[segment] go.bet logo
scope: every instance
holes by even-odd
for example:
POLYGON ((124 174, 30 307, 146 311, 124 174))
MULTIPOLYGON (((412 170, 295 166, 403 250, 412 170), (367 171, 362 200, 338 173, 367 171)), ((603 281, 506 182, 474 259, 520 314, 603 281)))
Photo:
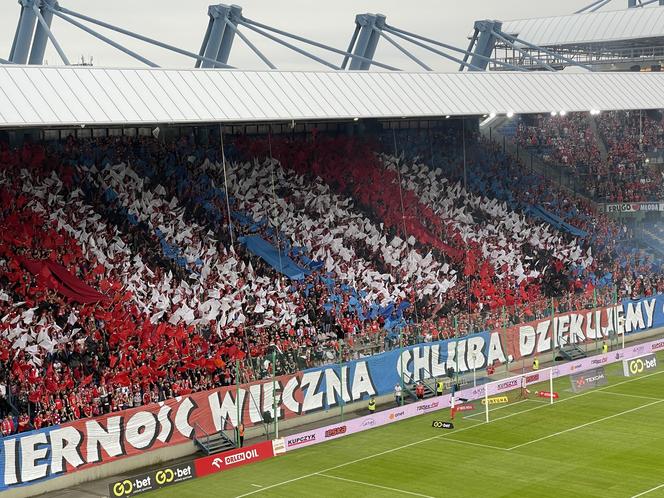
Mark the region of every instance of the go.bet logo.
POLYGON ((126 479, 120 482, 117 482, 112 485, 112 491, 115 497, 127 497, 137 493, 146 491, 152 489, 153 485, 151 477, 149 475, 144 477, 142 476, 133 478, 132 480, 126 479))
POLYGON ((132 482, 128 480, 123 480, 125 481, 115 483, 113 487, 113 494, 118 497, 126 495, 130 495, 133 490, 133 486, 132 482))
POLYGON ((657 367, 657 360, 655 356, 651 354, 651 357, 646 357, 634 359, 629 362, 629 371, 631 375, 636 375, 641 373, 647 370, 653 369, 657 367))
POLYGON ((166 470, 159 471, 156 473, 155 478, 157 484, 161 485, 172 482, 174 478, 174 474, 173 470, 169 469, 164 469, 166 470))

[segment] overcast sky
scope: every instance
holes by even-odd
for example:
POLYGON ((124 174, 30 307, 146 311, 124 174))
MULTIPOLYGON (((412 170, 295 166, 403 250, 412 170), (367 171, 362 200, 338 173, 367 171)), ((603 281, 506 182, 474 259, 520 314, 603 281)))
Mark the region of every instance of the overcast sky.
MULTIPOLYGON (((347 47, 353 30, 355 14, 369 12, 385 14, 391 25, 448 43, 465 48, 475 20, 490 18, 503 20, 569 14, 589 4, 591 0, 306 0, 237 0, 245 17, 342 49, 347 47)), ((61 6, 198 53, 208 21, 207 10, 210 0, 60 0, 61 6)), ((56 17, 53 21, 53 31, 70 60, 93 56, 96 66, 134 66, 142 64, 56 17)), ((315 69, 324 67, 242 27, 242 30, 279 69, 315 69)), ((100 28, 101 32, 164 67, 193 67, 194 60, 100 28)), ((20 10, 17 0, 0 0, 0 58, 8 57, 20 10)), ((228 63, 241 68, 266 68, 237 36, 228 63)), ((385 41, 381 39, 374 59, 404 69, 418 69, 415 65, 385 41)), ((413 52, 437 70, 457 70, 457 65, 411 46, 413 52)), ((45 57, 49 64, 62 64, 56 52, 49 43, 45 57)), ((625 9, 628 0, 613 0, 612 9, 625 9)), ((331 53, 327 58, 340 65, 340 56, 331 53)))

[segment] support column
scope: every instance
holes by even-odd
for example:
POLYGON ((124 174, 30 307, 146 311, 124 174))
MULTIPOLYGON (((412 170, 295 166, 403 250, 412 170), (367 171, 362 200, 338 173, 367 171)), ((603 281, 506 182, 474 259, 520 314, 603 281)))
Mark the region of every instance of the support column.
MULTIPOLYGON (((361 28, 352 54, 370 59, 373 59, 380 36, 380 32, 385 25, 386 16, 380 14, 361 14, 356 16, 356 24, 361 28)), ((372 63, 352 58, 350 64, 350 70, 368 70, 372 63)))
MULTIPOLYGON (((475 49, 470 64, 485 71, 489 62, 487 59, 481 58, 483 57, 491 58, 496 42, 496 37, 492 34, 493 30, 499 31, 502 27, 501 21, 484 20, 482 21, 476 21, 474 26, 479 35, 475 44, 475 49), (475 54, 482 56, 478 58, 475 54)), ((478 69, 470 68, 468 69, 472 71, 478 69)))
POLYGON ((19 64, 26 64, 28 60, 28 56, 35 26, 36 18, 33 8, 34 0, 18 0, 21 7, 21 13, 10 57, 10 61, 19 64))
MULTIPOLYGON (((48 35, 46 31, 42 26, 41 23, 37 23, 29 59, 28 64, 42 65, 43 62, 45 51, 48 40, 48 35)), ((42 0, 42 5, 40 11, 50 30, 53 16, 53 13, 43 5, 48 0, 42 0)))
MULTIPOLYGON (((234 39, 235 35, 235 31, 228 28, 227 23, 231 22, 236 26, 242 15, 242 7, 234 5, 217 4, 208 6, 208 13, 210 20, 201 48, 200 55, 216 60, 225 64, 227 63, 234 39)), ((215 66, 210 61, 198 61, 196 67, 210 68, 215 66)))
MULTIPOLYGON (((223 35, 218 53, 215 59, 227 65, 235 35, 235 31, 231 29, 225 29, 223 35)), ((227 13, 227 19, 237 27, 237 21, 242 17, 242 7, 234 4, 230 6, 230 8, 227 13)))
MULTIPOLYGON (((225 5, 222 4, 218 5, 212 5, 208 7, 208 14, 212 21, 212 25, 209 31, 208 39, 202 55, 215 60, 220 50, 222 40, 226 26, 225 24, 229 7, 225 5)), ((207 61, 201 61, 201 67, 205 68, 209 68, 213 67, 213 64, 207 61)))

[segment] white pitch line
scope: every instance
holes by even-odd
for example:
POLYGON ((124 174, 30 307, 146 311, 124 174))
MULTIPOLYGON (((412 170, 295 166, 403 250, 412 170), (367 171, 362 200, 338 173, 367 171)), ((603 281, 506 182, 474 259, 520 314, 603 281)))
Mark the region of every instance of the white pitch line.
POLYGON ((519 448, 538 442, 560 435, 580 429, 601 422, 639 410, 664 402, 664 398, 632 409, 627 410, 583 424, 561 431, 545 436, 508 448, 507 451, 511 451, 515 449, 519 448))
POLYGON ((392 491, 399 493, 422 497, 425 498, 435 498, 431 496, 409 491, 380 485, 340 477, 321 473, 316 473, 315 475, 326 477, 343 481, 377 488, 392 491))
POLYGON ((263 486, 257 484, 253 484, 253 483, 250 485, 258 488, 262 488, 263 486))
POLYGON ((600 393, 605 394, 615 395, 634 398, 642 399, 657 400, 662 400, 662 398, 658 398, 645 396, 635 395, 623 393, 607 391, 600 391, 600 393))
POLYGON ((651 492, 655 491, 664 487, 664 484, 660 484, 662 485, 659 485, 650 489, 640 493, 633 496, 630 498, 638 498, 647 494, 651 492))
MULTIPOLYGON (((450 433, 440 435, 431 437, 377 453, 328 468, 322 470, 284 481, 236 496, 236 498, 242 498, 264 491, 313 476, 319 473, 323 473, 370 459, 433 440, 439 439, 450 433)), ((566 398, 555 403, 553 405, 590 394, 604 389, 636 381, 664 373, 664 370, 653 373, 636 377, 594 390, 589 391, 566 398)), ((541 405, 521 412, 517 412, 492 420, 495 421, 505 419, 523 413, 543 408, 548 405, 542 404, 541 405)), ((474 425, 453 431, 457 433, 485 425, 485 421, 474 425)))

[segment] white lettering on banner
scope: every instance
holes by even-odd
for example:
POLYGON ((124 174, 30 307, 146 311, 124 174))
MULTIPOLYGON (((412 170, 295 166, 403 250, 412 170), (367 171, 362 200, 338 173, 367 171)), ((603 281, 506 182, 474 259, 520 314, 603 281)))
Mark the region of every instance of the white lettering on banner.
POLYGON ((656 304, 656 298, 652 298, 643 302, 647 319, 647 328, 651 328, 653 324, 655 306, 656 304))
POLYGON ((226 420, 230 420, 230 424, 235 428, 238 424, 237 415, 238 411, 241 411, 244 404, 245 391, 239 388, 239 407, 230 391, 226 392, 222 400, 220 401, 221 393, 217 392, 211 393, 208 398, 208 402, 210 407, 212 419, 217 432, 224 429, 226 420))
POLYGON ((599 329, 598 325, 600 322, 600 316, 599 312, 591 312, 586 313, 585 318, 585 331, 587 339, 597 339, 601 338, 601 334, 599 333, 599 329))
POLYGON ((582 330, 584 315, 578 313, 574 313, 570 315, 570 328, 569 326, 570 342, 573 343, 581 343, 585 341, 585 337, 582 330))
POLYGON ((323 406, 323 400, 324 392, 318 392, 322 379, 322 370, 315 370, 317 371, 304 372, 301 383, 301 389, 304 394, 304 400, 302 406, 302 411, 306 413, 311 410, 314 410, 323 406))
POLYGON ((625 329, 628 333, 633 330, 639 330, 645 327, 645 323, 642 312, 641 307, 641 303, 627 303, 627 312, 625 322, 625 329))
POLYGON ((121 440, 122 432, 122 416, 109 417, 106 421, 107 425, 106 431, 96 420, 86 421, 87 444, 87 454, 86 463, 93 463, 101 461, 100 446, 111 457, 122 455, 123 451, 121 440))
POLYGON ((351 390, 353 400, 360 400, 364 394, 368 394, 370 396, 377 394, 377 391, 373 383, 368 370, 367 361, 360 361, 356 363, 351 390))
POLYGON ((170 439, 173 429, 173 424, 172 424, 169 416, 171 411, 171 407, 167 405, 163 404, 160 408, 157 417, 159 423, 161 428, 158 436, 157 437, 158 440, 163 443, 170 439))
MULTIPOLYGON (((440 344, 435 344, 431 346, 431 376, 436 377, 441 376, 446 374, 446 370, 445 361, 440 361, 440 344)), ((398 373, 400 374, 400 370, 398 373)))
POLYGON ((490 342, 487 361, 487 365, 491 365, 497 360, 501 364, 506 363, 506 359, 503 350, 501 342, 499 332, 492 332, 490 335, 490 342))
POLYGON ((348 367, 343 365, 342 369, 343 385, 343 390, 341 380, 339 376, 333 368, 329 368, 325 369, 325 381, 326 385, 325 398, 328 406, 333 406, 338 403, 338 399, 343 395, 344 402, 348 402, 351 401, 350 391, 348 387, 348 367))
MULTIPOLYGON (((186 397, 178 407, 175 416, 175 426, 180 433, 185 437, 191 439, 194 433, 194 428, 189 423, 189 417, 191 413, 197 406, 195 402, 190 397, 186 397)), ((242 404, 244 392, 242 390, 241 403, 242 404)))
MULTIPOLYGON (((259 423, 263 420, 260 403, 261 403, 261 388, 266 395, 269 388, 270 396, 271 398, 272 384, 255 384, 249 386, 249 396, 248 400, 249 414, 249 418, 252 423, 259 423)), ((263 406, 263 411, 267 410, 265 403, 263 406)))
MULTIPOLYGON (((262 412, 269 411, 273 418, 281 417, 283 413, 281 409, 281 404, 284 400, 280 397, 281 385, 280 381, 276 380, 275 382, 276 386, 276 394, 273 394, 273 388, 272 383, 262 384, 263 390, 263 399, 262 412), (275 402, 274 397, 277 397, 276 403, 277 405, 277 413, 275 416, 274 409, 275 402)), ((296 410, 293 412, 297 413, 298 406, 296 403, 296 410)), ((262 415, 261 413, 259 421, 262 421, 262 415)))
POLYGON ((535 330, 532 326, 527 325, 519 327, 519 352, 521 357, 528 356, 532 355, 534 351, 536 343, 536 335, 535 330))
POLYGON ((299 413, 299 403, 295 399, 294 394, 295 390, 299 385, 297 377, 293 377, 288 380, 282 394, 282 400, 283 404, 287 409, 293 413, 299 413))
POLYGON ((152 446, 156 437, 157 425, 157 421, 153 413, 144 411, 136 412, 128 421, 125 432, 126 441, 137 449, 144 449, 152 446))
POLYGON ((551 339, 548 335, 550 320, 544 320, 537 324, 536 332, 538 337, 537 346, 537 352, 540 353, 551 350, 551 339))
POLYGON ((45 463, 37 464, 37 461, 46 457, 48 453, 48 447, 44 447, 48 442, 46 434, 42 432, 22 437, 20 441, 21 467, 21 481, 24 482, 42 478, 47 476, 49 464, 45 463))
POLYGON ((469 371, 465 359, 467 340, 459 340, 457 341, 448 341, 448 353, 447 368, 454 368, 455 371, 462 372, 469 371))
POLYGON ((556 335, 558 337, 557 341, 559 345, 563 345, 568 344, 573 342, 569 333, 570 315, 564 315, 556 318, 558 323, 556 335))
POLYGON ((413 364, 413 380, 417 381, 422 380, 428 377, 427 372, 430 371, 430 349, 427 345, 411 348, 411 352, 413 364))
POLYGON ((82 435, 73 427, 61 427, 50 432, 51 450, 51 473, 56 474, 65 470, 65 461, 75 468, 78 467, 84 463, 83 459, 79 452, 79 446, 82 440, 82 435))
POLYGON ((470 336, 468 339, 468 351, 467 355, 468 359, 468 369, 478 369, 482 368, 485 364, 485 358, 482 350, 484 346, 485 342, 483 337, 479 336, 470 336))
POLYGON ((404 383, 409 383, 413 382, 413 375, 409 369, 408 365, 410 364, 411 354, 410 350, 403 350, 400 356, 396 363, 396 367, 397 375, 401 376, 401 371, 403 370, 404 383))
POLYGON ((19 475, 16 457, 16 445, 19 439, 15 438, 5 438, 3 446, 4 448, 4 481, 5 485, 10 485, 17 484, 19 475))

